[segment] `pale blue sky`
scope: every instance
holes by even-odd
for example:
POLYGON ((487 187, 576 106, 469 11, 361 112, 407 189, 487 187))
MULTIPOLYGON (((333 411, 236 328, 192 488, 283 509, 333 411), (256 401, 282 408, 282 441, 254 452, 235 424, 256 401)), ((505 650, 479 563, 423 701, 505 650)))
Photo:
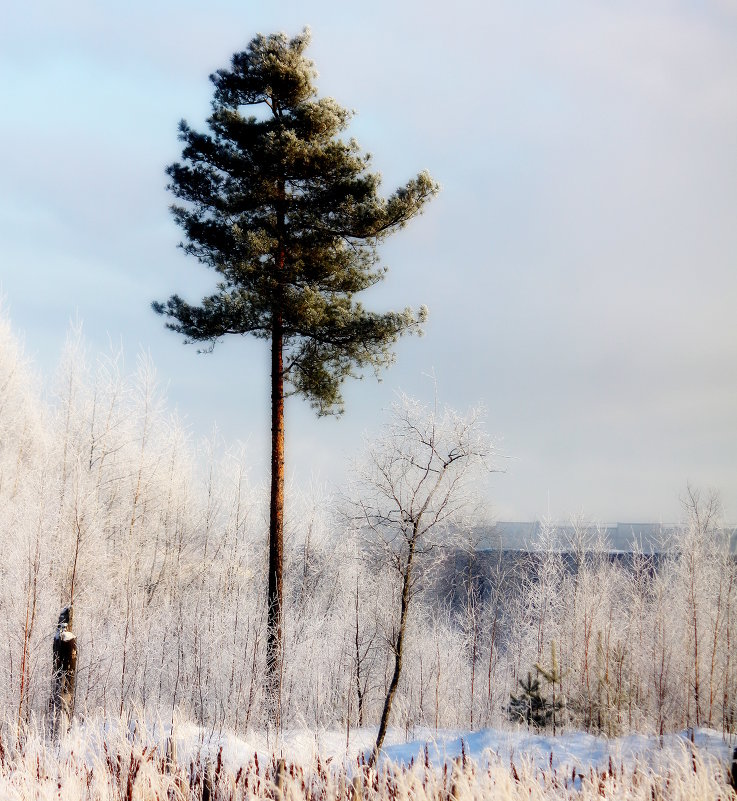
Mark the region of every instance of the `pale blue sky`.
POLYGON ((371 2, 106 2, 38 2, 4 7, 0 38, 0 242, 0 280, 13 322, 40 368, 48 373, 57 360, 71 315, 79 313, 93 348, 123 339, 131 364, 140 345, 150 350, 171 398, 199 438, 217 424, 226 438, 249 440, 255 481, 267 475, 268 360, 264 343, 241 339, 221 344, 211 356, 200 356, 162 326, 149 304, 176 291, 196 300, 211 287, 213 276, 174 247, 181 237, 169 215, 164 166, 180 157, 176 125, 180 117, 199 127, 209 111, 209 76, 256 33, 312 27, 319 90, 358 112, 351 129, 384 176, 387 191, 426 167, 444 188, 423 217, 384 246, 390 278, 365 301, 384 308, 427 303, 431 314, 425 338, 401 342, 395 365, 378 385, 372 378, 346 387, 347 412, 340 421, 316 419, 304 402, 292 400, 287 409, 288 468, 300 482, 314 472, 327 481, 340 481, 346 457, 359 452, 362 432, 374 430, 397 388, 427 398, 431 388, 423 374, 435 369, 442 398, 459 409, 483 401, 506 468, 489 483, 489 505, 500 520, 581 513, 600 520, 677 520, 685 482, 720 489, 729 519, 737 519, 737 9, 735 0, 639 2, 371 2))

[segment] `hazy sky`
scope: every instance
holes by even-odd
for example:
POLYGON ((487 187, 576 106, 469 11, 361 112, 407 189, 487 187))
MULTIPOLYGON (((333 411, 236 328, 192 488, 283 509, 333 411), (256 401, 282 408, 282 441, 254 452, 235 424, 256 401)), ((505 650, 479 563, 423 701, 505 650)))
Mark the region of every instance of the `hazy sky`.
POLYGON ((489 502, 498 519, 564 518, 579 511, 596 520, 677 520, 686 483, 720 489, 728 520, 737 520, 737 6, 736 0, 603 2, 445 2, 376 0, 372 3, 160 0, 34 2, 5 4, 0 32, 0 281, 13 323, 40 369, 50 374, 62 346, 70 317, 79 313, 93 349, 122 339, 131 365, 140 346, 150 351, 173 405, 185 416, 196 439, 218 425, 226 439, 247 439, 253 455, 252 479, 264 478, 268 468, 268 361, 265 343, 237 337, 204 357, 164 328, 149 303, 178 292, 196 301, 213 286, 214 275, 175 248, 181 234, 169 214, 164 167, 181 155, 175 131, 180 117, 200 128, 210 109, 209 75, 259 32, 296 32, 309 23, 320 92, 357 111, 351 130, 383 174, 386 193, 426 167, 443 190, 422 217, 382 248, 390 278, 364 299, 375 308, 430 306, 426 337, 404 340, 381 385, 370 377, 346 387, 346 414, 338 421, 318 418, 297 398, 287 406, 287 471, 298 480, 340 481, 346 457, 360 451, 362 432, 375 430, 397 389, 429 399, 432 389, 425 375, 434 369, 442 399, 459 409, 483 401, 504 471, 489 480, 489 502))

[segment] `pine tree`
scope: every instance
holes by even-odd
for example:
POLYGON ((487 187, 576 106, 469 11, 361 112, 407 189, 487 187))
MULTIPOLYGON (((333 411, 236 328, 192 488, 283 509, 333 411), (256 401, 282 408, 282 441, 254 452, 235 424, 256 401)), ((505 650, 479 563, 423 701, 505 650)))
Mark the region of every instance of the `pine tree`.
POLYGON ((566 674, 562 673, 558 663, 555 646, 555 642, 551 640, 551 662, 550 667, 546 668, 538 663, 534 666, 539 676, 542 676, 551 688, 551 697, 548 703, 552 720, 553 736, 556 736, 556 714, 560 720, 560 714, 563 708, 562 693, 562 680, 566 674), (556 685, 558 689, 556 694, 556 685))
POLYGON ((230 67, 210 76, 215 88, 208 133, 199 133, 181 121, 182 162, 169 166, 170 189, 179 202, 171 210, 185 234, 184 250, 218 273, 217 291, 194 306, 175 294, 165 303, 154 302, 153 310, 170 318, 167 326, 191 341, 214 343, 227 334, 249 334, 271 342, 271 487, 268 572, 267 687, 278 726, 281 667, 283 515, 284 501, 284 387, 308 399, 319 415, 342 413, 341 385, 347 377, 360 375, 362 368, 377 370, 392 361, 392 346, 402 333, 418 331, 426 310, 372 313, 355 300, 355 295, 383 279, 386 269, 378 265, 377 244, 417 215, 439 188, 425 171, 386 198, 379 196, 380 176, 369 170, 370 159, 353 139, 341 138, 352 115, 331 98, 316 98, 314 65, 305 56, 310 34, 307 30, 290 40, 283 34, 255 37, 244 51, 233 55, 230 67))
POLYGON ((540 680, 532 678, 531 672, 528 672, 526 682, 522 679, 517 680, 522 692, 517 696, 510 694, 510 701, 507 707, 508 717, 514 722, 524 722, 528 725, 540 729, 545 728, 551 715, 549 707, 540 690, 540 680))
POLYGON ((608 737, 620 735, 620 717, 622 709, 630 699, 625 664, 627 653, 625 646, 618 642, 611 648, 604 644, 601 631, 597 631, 597 642, 595 656, 596 691, 590 705, 591 711, 589 724, 608 737))
POLYGON ((550 698, 542 694, 539 678, 532 679, 532 674, 528 671, 526 683, 522 678, 518 680, 522 692, 517 696, 510 694, 510 701, 507 707, 507 713, 510 720, 517 722, 526 722, 528 726, 533 726, 538 729, 543 729, 552 723, 554 737, 563 708, 561 683, 564 676, 560 669, 557 658, 555 644, 551 642, 551 667, 545 667, 540 664, 534 666, 537 676, 541 676, 552 687, 552 694, 550 698), (556 684, 558 688, 556 693, 556 684))

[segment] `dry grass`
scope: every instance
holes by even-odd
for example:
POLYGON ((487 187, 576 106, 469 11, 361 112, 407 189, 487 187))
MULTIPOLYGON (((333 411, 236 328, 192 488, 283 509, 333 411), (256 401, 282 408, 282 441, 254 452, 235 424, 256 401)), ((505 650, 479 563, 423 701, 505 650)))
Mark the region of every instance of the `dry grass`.
POLYGON ((448 801, 577 799, 581 801, 608 799, 664 801, 736 800, 737 796, 728 785, 726 766, 684 744, 680 754, 657 766, 636 763, 630 766, 610 764, 603 770, 574 770, 564 776, 551 766, 543 769, 522 758, 506 764, 496 758, 484 766, 464 757, 438 768, 427 759, 404 767, 385 763, 375 772, 360 762, 348 767, 318 757, 308 766, 254 755, 242 764, 228 764, 221 748, 213 759, 203 749, 179 760, 167 751, 167 740, 157 741, 152 732, 121 725, 101 725, 75 730, 57 744, 52 744, 35 730, 19 735, 7 726, 0 741, 0 800, 9 801, 219 801, 266 799, 277 801, 448 801))

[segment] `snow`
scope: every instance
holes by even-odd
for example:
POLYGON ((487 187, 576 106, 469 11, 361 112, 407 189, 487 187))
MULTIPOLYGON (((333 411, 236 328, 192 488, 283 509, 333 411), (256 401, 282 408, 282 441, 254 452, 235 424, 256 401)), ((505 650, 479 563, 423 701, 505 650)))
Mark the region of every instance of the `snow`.
MULTIPOLYGON (((413 738, 407 742, 403 729, 389 729, 380 761, 401 765, 423 761, 426 746, 431 764, 438 769, 464 754, 482 766, 499 761, 505 764, 525 762, 535 767, 546 768, 551 766, 561 774, 586 773, 590 768, 602 770, 608 766, 610 758, 615 766, 633 767, 636 762, 656 768, 683 756, 691 747, 689 731, 668 734, 661 738, 653 735, 635 734, 609 739, 578 731, 568 732, 555 737, 549 734, 535 734, 523 729, 512 730, 486 729, 478 731, 418 729, 413 732, 413 738)), ((201 751, 214 759, 222 746, 224 763, 236 768, 251 759, 256 752, 261 760, 274 753, 306 767, 315 763, 317 758, 333 764, 344 764, 350 771, 362 754, 367 760, 376 737, 376 729, 369 727, 351 730, 346 749, 346 731, 326 730, 314 733, 305 729, 286 731, 277 742, 261 734, 242 739, 231 734, 208 734, 194 724, 187 723, 174 729, 179 758, 190 758, 201 751)), ((737 743, 734 737, 728 742, 719 731, 702 728, 694 731, 694 743, 697 749, 724 764, 731 762, 732 749, 737 743)))
MULTIPOLYGON (((636 760, 653 765, 669 760, 690 746, 688 731, 666 735, 662 738, 640 734, 609 739, 581 732, 570 732, 554 737, 549 734, 532 734, 525 730, 509 731, 486 729, 475 732, 432 732, 406 743, 395 743, 385 748, 383 758, 396 763, 408 764, 411 759, 424 759, 424 749, 427 744, 430 762, 434 765, 448 763, 461 756, 462 748, 466 755, 480 764, 485 764, 497 758, 506 763, 524 759, 540 767, 550 766, 562 773, 571 772, 575 767, 580 773, 592 768, 604 769, 608 765, 610 757, 615 765, 632 766, 636 760)), ((731 760, 731 744, 724 740, 720 731, 699 728, 693 733, 696 747, 723 762, 731 760)))

